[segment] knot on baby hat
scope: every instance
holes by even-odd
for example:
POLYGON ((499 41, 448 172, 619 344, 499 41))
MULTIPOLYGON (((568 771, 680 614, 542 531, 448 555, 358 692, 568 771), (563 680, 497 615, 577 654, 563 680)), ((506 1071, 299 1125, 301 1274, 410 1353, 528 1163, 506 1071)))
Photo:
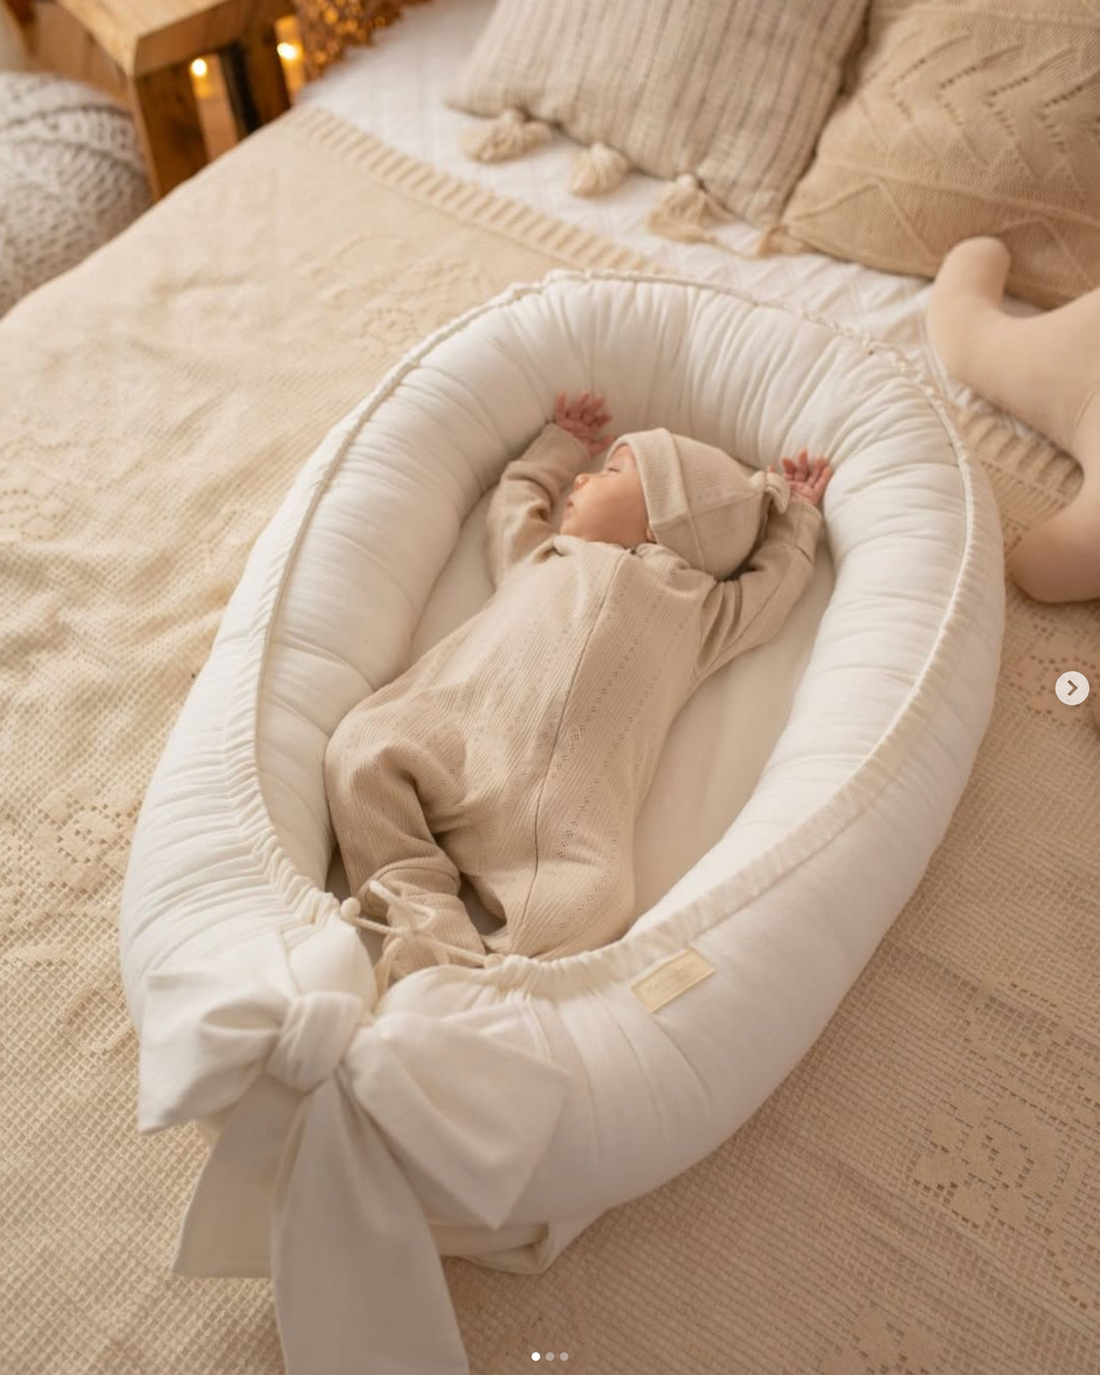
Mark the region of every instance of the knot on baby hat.
POLYGON ((722 450, 687 437, 674 435, 664 428, 622 435, 614 443, 626 443, 633 451, 642 482, 649 523, 659 542, 717 580, 728 578, 752 552, 764 530, 772 505, 785 512, 790 499, 790 489, 781 474, 749 468, 722 450))

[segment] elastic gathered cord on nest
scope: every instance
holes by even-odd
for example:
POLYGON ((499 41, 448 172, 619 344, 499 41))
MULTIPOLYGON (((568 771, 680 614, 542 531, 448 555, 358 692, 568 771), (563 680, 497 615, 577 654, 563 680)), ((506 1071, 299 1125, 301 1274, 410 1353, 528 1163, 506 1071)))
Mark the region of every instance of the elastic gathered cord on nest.
POLYGON ((395 909, 404 909, 411 914, 409 924, 395 926, 363 917, 361 903, 353 896, 340 903, 339 917, 350 924, 375 931, 392 938, 376 968, 379 995, 386 990, 394 958, 402 942, 424 942, 440 954, 442 963, 451 964, 450 954, 454 954, 483 967, 499 964, 503 958, 498 952, 477 952, 450 944, 429 933, 426 927, 433 915, 432 909, 425 904, 396 894, 379 881, 371 880, 367 886, 371 892, 387 901, 387 913, 395 909))

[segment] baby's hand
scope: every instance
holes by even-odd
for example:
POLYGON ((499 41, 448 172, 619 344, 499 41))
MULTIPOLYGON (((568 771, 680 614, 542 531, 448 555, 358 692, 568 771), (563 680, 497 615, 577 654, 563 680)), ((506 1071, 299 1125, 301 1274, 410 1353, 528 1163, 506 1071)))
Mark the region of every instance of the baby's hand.
MULTIPOLYGON (((834 471, 825 458, 819 455, 810 467, 807 450, 803 449, 799 453, 797 466, 790 458, 782 457, 786 477, 791 489, 792 496, 797 496, 817 506, 821 499, 834 471)), ((774 471, 773 465, 768 464, 769 471, 774 471)))
POLYGON ((604 399, 601 395, 593 396, 587 390, 571 403, 567 404, 564 391, 557 394, 554 415, 554 423, 574 436, 586 445, 592 455, 596 455, 606 447, 608 439, 599 435, 602 426, 612 418, 610 414, 603 411, 604 399))

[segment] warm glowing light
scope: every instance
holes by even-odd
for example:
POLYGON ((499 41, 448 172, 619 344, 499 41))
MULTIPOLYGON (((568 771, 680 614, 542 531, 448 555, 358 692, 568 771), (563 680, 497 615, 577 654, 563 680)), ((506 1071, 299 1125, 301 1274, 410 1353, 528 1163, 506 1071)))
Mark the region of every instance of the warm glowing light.
POLYGON ((195 77, 200 78, 206 76, 208 70, 206 61, 201 58, 196 58, 190 65, 191 72, 195 77))
POLYGON ((297 46, 288 42, 280 42, 277 46, 277 51, 280 57, 288 61, 292 61, 297 60, 300 54, 297 46))

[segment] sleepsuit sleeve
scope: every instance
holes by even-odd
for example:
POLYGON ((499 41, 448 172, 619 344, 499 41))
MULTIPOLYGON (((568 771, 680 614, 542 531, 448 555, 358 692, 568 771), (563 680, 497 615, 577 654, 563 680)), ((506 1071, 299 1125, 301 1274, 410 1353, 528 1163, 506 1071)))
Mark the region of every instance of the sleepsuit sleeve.
POLYGON ((765 537, 736 576, 716 582, 704 600, 698 681, 704 679, 738 655, 771 639, 779 630, 812 579, 818 537, 824 521, 820 511, 813 503, 793 495, 785 512, 773 509, 767 522, 765 537))
POLYGON ((498 586, 510 568, 527 557, 556 533, 550 519, 554 505, 563 487, 588 465, 591 455, 583 443, 551 422, 522 455, 507 465, 490 501, 486 522, 486 551, 489 570, 494 587, 498 586))

